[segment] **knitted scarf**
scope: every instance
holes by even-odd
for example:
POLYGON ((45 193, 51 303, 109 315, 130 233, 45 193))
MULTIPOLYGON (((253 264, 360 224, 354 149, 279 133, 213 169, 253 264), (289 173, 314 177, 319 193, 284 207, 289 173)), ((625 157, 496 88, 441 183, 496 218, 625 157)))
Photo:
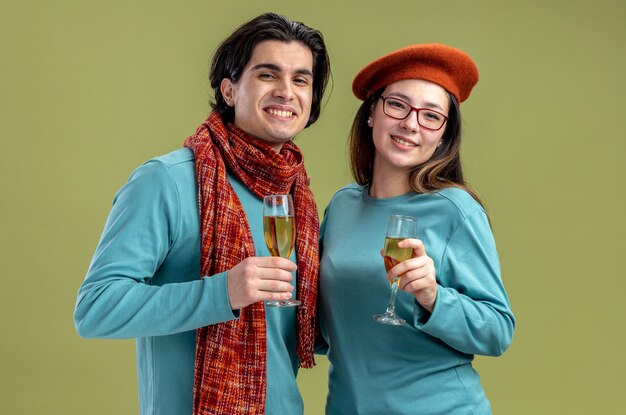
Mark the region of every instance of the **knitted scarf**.
MULTIPOLYGON (((227 170, 235 175, 259 198, 269 194, 292 194, 296 213, 297 297, 303 304, 297 308, 297 354, 302 368, 314 366, 313 350, 317 294, 318 246, 319 229, 317 208, 308 184, 308 178, 303 162, 303 156, 295 144, 287 141, 278 153, 270 146, 251 137, 232 124, 225 125, 218 113, 212 112, 196 133, 185 140, 184 145, 194 152, 196 160, 196 175, 198 187, 201 242, 201 276, 211 276, 230 269, 247 257, 256 255, 250 229, 242 206, 227 178, 227 170)), ((239 319, 197 329, 193 415, 238 415, 263 414, 265 410, 266 380, 266 325, 264 303, 258 302, 242 309, 239 319)))

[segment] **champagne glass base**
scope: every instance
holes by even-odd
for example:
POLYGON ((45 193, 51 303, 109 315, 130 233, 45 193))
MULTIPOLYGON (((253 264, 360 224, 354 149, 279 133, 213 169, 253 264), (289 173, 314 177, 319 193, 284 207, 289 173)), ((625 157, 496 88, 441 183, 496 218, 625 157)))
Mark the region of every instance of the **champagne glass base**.
POLYGON ((385 314, 382 314, 378 315, 374 315, 373 317, 374 321, 378 322, 379 323, 400 326, 404 325, 407 322, 403 319, 398 317, 385 314))
POLYGON ((266 300, 265 305, 271 307, 293 307, 302 305, 300 300, 282 300, 280 301, 267 301, 266 300))

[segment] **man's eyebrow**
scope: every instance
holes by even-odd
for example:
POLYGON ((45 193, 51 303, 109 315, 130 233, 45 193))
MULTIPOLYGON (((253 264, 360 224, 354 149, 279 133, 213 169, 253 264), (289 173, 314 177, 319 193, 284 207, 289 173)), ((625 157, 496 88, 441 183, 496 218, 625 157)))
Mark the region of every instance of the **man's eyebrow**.
POLYGON ((261 63, 254 66, 249 70, 253 71, 259 69, 267 69, 275 71, 280 71, 281 69, 278 65, 270 63, 261 63))
MULTIPOLYGON (((252 67, 250 70, 253 71, 260 69, 266 69, 278 72, 282 71, 281 67, 275 64, 271 63, 261 63, 252 67)), ((308 76, 313 77, 313 74, 311 70, 304 68, 300 68, 296 70, 295 69, 295 73, 299 75, 304 75, 308 76)))
POLYGON ((311 70, 304 68, 300 68, 295 71, 295 73, 299 75, 303 75, 313 77, 313 74, 311 70))

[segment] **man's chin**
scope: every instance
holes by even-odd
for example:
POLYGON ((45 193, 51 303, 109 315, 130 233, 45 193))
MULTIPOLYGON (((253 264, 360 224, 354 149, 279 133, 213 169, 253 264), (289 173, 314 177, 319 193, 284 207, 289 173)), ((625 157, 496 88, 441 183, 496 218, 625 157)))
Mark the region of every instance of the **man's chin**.
POLYGON ((261 137, 254 137, 258 140, 272 147, 276 150, 279 151, 283 144, 293 139, 293 135, 289 134, 283 135, 268 135, 261 137))
POLYGON ((262 137, 260 139, 268 144, 273 145, 271 146, 277 145, 281 145, 287 142, 292 140, 296 135, 302 131, 302 129, 291 129, 289 130, 273 130, 268 132, 262 137))

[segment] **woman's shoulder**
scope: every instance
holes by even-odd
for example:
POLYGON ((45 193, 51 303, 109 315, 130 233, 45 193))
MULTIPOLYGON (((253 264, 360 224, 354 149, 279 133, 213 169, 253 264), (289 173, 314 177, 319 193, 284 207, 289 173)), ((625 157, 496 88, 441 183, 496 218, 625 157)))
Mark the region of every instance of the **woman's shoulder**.
POLYGON ((329 211, 339 209, 345 209, 361 202, 364 187, 353 182, 342 187, 335 192, 326 205, 324 209, 325 214, 329 211))
POLYGON ((437 197, 451 209, 455 211, 464 218, 478 211, 484 212, 483 206, 467 191, 458 187, 449 187, 433 193, 433 197, 437 197))
POLYGON ((355 183, 350 183, 337 190, 331 198, 329 205, 341 200, 358 198, 359 199, 361 198, 364 187, 355 183))
POLYGON ((336 191, 335 195, 341 194, 345 193, 356 194, 356 193, 361 194, 364 188, 365 187, 354 182, 353 182, 344 186, 336 191))

